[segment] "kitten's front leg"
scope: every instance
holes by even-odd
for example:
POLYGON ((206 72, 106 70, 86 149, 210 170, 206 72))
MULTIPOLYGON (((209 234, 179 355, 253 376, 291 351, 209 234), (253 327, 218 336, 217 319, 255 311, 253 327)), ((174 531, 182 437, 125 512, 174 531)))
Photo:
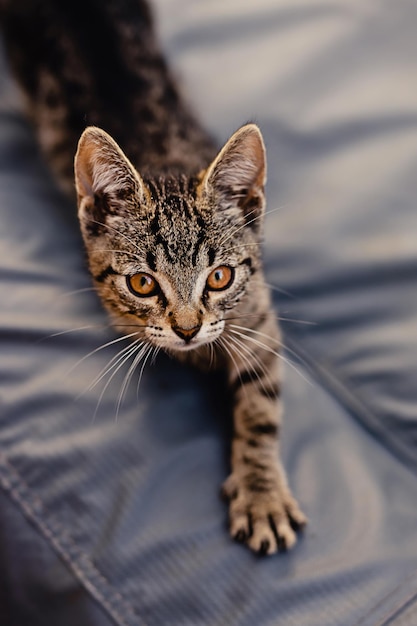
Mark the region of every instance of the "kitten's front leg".
MULTIPOLYGON (((304 526, 306 519, 289 489, 284 470, 279 457, 278 445, 279 439, 280 390, 277 357, 274 353, 277 344, 261 347, 265 340, 259 341, 258 331, 247 330, 230 341, 229 350, 234 354, 230 361, 229 382, 234 395, 234 432, 231 457, 232 473, 223 485, 223 493, 230 502, 230 533, 237 540, 245 543, 253 550, 262 554, 269 554, 292 547, 296 541, 295 531, 304 526)), ((271 318, 264 323, 263 334, 279 336, 275 322, 271 318)))

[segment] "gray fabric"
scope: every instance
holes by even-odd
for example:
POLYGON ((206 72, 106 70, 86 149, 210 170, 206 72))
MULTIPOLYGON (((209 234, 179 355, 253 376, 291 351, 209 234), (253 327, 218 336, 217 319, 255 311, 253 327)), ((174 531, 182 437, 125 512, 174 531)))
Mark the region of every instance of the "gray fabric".
POLYGON ((122 624, 148 626, 259 625, 336 626, 412 625, 417 623, 417 483, 416 479, 417 403, 417 210, 417 71, 416 6, 410 2, 342 0, 336 3, 274 0, 194 3, 189 0, 157 0, 163 44, 201 118, 222 141, 243 122, 255 118, 265 134, 269 157, 268 208, 265 256, 268 280, 282 291, 273 291, 281 316, 313 323, 283 322, 289 363, 285 365, 285 416, 282 450, 290 482, 311 522, 294 551, 268 559, 259 559, 227 538, 225 505, 218 499, 218 487, 227 473, 228 418, 217 380, 185 369, 164 357, 145 370, 138 393, 134 382, 127 391, 116 417, 122 371, 117 374, 100 399, 106 379, 89 388, 121 344, 84 356, 115 337, 90 285, 73 208, 60 196, 39 156, 30 129, 17 108, 17 96, 2 67, 0 75, 0 336, 0 480, 3 488, 0 510, 0 623, 15 626, 122 624))

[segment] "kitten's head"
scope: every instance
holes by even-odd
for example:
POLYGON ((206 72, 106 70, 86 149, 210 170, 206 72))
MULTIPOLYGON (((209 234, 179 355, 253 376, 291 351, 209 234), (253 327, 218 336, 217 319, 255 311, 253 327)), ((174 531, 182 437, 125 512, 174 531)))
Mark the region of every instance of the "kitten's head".
POLYGON ((142 327, 143 337, 155 346, 174 351, 189 350, 214 341, 221 335, 227 318, 234 316, 232 311, 246 295, 252 274, 259 268, 259 245, 264 207, 264 188, 266 175, 265 150, 260 130, 252 123, 241 128, 234 134, 207 169, 196 177, 184 176, 143 179, 110 136, 98 128, 88 127, 81 137, 75 161, 75 170, 80 222, 92 273, 104 303, 127 334, 142 327))

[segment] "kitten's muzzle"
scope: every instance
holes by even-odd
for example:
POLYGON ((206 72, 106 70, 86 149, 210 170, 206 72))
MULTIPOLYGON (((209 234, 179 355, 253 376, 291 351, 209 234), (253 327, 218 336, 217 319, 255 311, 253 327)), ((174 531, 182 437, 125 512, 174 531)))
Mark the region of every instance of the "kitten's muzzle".
POLYGON ((172 326, 173 331, 182 339, 188 344, 197 334, 201 328, 201 324, 198 325, 191 328, 183 328, 176 326, 172 326))

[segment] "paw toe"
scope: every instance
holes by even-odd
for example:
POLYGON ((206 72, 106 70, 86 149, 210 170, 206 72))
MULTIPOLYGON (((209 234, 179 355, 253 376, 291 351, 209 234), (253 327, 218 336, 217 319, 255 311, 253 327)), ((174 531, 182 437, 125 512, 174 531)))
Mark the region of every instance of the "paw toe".
POLYGON ((295 533, 287 522, 281 522, 276 525, 277 535, 277 545, 279 551, 285 551, 292 548, 295 544, 297 540, 295 533))
POLYGON ((247 541, 251 536, 253 531, 252 527, 251 518, 250 514, 238 514, 231 511, 230 524, 230 533, 233 538, 237 541, 243 543, 247 541))
POLYGON ((254 528, 252 536, 247 543, 250 548, 255 552, 261 555, 271 555, 277 551, 277 547, 274 534, 266 518, 262 519, 259 519, 254 522, 254 528))
POLYGON ((286 507, 286 510, 292 530, 296 532, 302 530, 307 524, 308 520, 295 501, 291 501, 286 507))

